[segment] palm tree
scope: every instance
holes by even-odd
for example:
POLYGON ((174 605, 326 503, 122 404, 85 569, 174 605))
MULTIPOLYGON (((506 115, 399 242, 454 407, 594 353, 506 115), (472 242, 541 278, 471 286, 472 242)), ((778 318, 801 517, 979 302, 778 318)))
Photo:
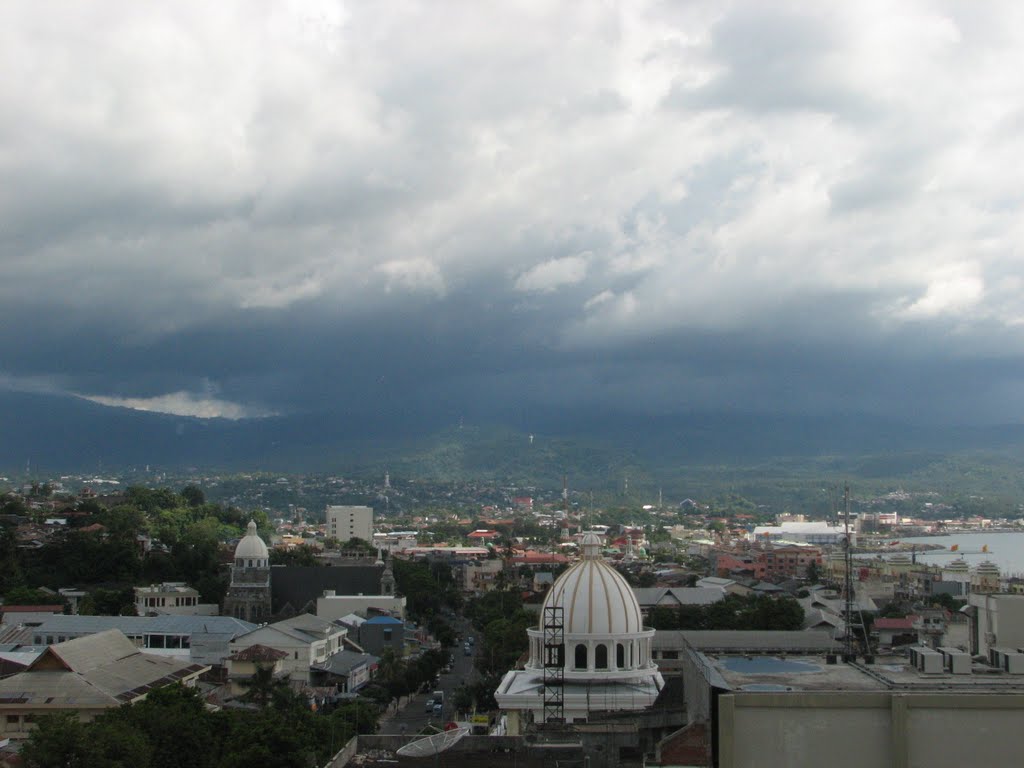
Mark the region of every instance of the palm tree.
POLYGON ((287 677, 280 678, 275 676, 273 666, 263 665, 257 665, 255 673, 249 679, 238 682, 248 690, 240 697, 243 701, 253 702, 262 708, 266 708, 273 698, 275 693, 289 688, 287 677))

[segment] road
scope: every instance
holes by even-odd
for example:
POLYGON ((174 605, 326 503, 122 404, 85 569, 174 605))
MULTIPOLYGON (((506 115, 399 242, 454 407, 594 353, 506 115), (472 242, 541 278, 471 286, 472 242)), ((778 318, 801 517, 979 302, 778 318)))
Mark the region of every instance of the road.
MULTIPOLYGON (((439 684, 430 690, 444 690, 444 715, 439 718, 425 711, 426 702, 433 697, 431 692, 411 695, 407 701, 403 698, 403 707, 393 716, 381 724, 380 734, 416 734, 429 723, 439 727, 452 720, 455 714, 452 709, 452 696, 456 688, 477 678, 478 674, 473 665, 474 658, 465 656, 461 640, 457 647, 451 650, 455 663, 450 673, 441 675, 439 684)), ((456 631, 463 640, 475 633, 468 621, 460 617, 455 624, 456 631)), ((474 652, 479 644, 474 645, 474 652)))

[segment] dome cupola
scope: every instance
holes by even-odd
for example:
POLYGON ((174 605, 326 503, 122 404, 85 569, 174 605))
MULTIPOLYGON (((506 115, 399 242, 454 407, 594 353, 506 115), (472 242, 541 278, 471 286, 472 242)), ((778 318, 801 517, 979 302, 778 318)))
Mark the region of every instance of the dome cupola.
POLYGON ((256 521, 250 520, 247 527, 247 533, 239 542, 236 548, 234 558, 235 565, 239 567, 269 567, 269 554, 267 546, 257 533, 256 521))
POLYGON ((530 658, 527 669, 542 669, 546 623, 559 616, 564 645, 564 674, 566 679, 626 679, 647 674, 654 666, 650 656, 650 645, 654 630, 644 628, 641 610, 632 589, 623 576, 601 558, 602 540, 596 533, 587 532, 580 542, 582 558, 555 581, 542 606, 538 628, 527 630, 530 637, 530 658))

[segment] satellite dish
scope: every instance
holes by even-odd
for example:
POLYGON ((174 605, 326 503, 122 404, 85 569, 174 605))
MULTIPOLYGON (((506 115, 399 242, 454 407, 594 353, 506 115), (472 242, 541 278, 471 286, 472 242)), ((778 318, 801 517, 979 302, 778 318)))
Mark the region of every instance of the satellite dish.
POLYGON ((450 748, 470 732, 470 727, 460 727, 455 729, 438 733, 409 743, 397 750, 396 754, 405 757, 424 757, 436 755, 450 748))

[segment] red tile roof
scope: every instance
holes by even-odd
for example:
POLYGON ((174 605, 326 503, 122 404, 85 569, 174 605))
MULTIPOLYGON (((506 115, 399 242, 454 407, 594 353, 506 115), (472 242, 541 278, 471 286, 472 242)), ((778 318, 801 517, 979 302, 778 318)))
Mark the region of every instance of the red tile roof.
POLYGON ((260 662, 271 661, 276 661, 284 658, 288 656, 287 652, 275 649, 260 644, 256 644, 237 652, 229 657, 232 661, 260 662))
POLYGON ((4 605, 0 607, 0 613, 63 613, 63 605, 4 605))

